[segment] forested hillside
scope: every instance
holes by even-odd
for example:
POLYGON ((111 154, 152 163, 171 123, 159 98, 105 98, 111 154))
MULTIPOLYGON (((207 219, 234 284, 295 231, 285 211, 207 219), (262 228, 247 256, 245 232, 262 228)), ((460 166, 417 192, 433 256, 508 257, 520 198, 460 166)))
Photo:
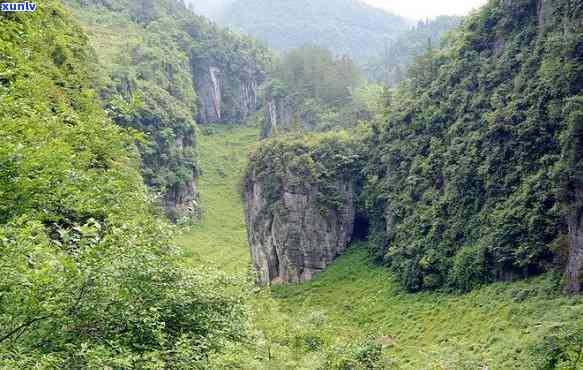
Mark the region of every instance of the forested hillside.
POLYGON ((57 368, 217 368, 211 362, 225 356, 227 346, 232 348, 249 334, 245 282, 207 269, 184 267, 180 251, 171 245, 172 229, 154 216, 152 203, 139 172, 139 154, 134 144, 136 132, 113 125, 100 105, 93 85, 98 79, 94 52, 86 35, 58 1, 42 0, 34 14, 0 14, 0 133, 3 140, 0 149, 0 367, 7 369, 57 368))
POLYGON ((386 85, 394 86, 406 78, 409 66, 420 56, 432 49, 439 49, 445 36, 460 25, 462 21, 462 17, 452 16, 441 16, 425 21, 421 21, 412 29, 399 36, 397 40, 387 45, 374 57, 368 61, 365 68, 367 72, 373 80, 386 85))
POLYGON ((265 72, 270 55, 268 51, 249 38, 223 30, 203 18, 195 16, 179 2, 169 0, 157 1, 126 0, 116 2, 67 0, 90 35, 99 57, 101 86, 100 93, 113 120, 121 126, 134 128, 145 135, 145 141, 139 144, 143 160, 143 175, 151 190, 162 195, 162 203, 171 219, 189 218, 198 213, 197 171, 194 153, 196 146, 195 123, 227 122, 241 122, 259 108, 258 88, 265 78, 265 72))
POLYGON ((330 49, 337 55, 347 55, 357 61, 362 62, 377 54, 388 44, 409 28, 408 22, 403 18, 369 6, 356 0, 238 0, 225 8, 218 21, 243 31, 265 42, 270 46, 279 50, 287 50, 310 44, 330 49))
MULTIPOLYGON (((583 81, 581 3, 574 1, 553 1, 517 0, 512 2, 492 1, 478 13, 472 16, 452 35, 444 49, 429 49, 411 66, 407 80, 385 97, 388 102, 386 121, 372 124, 360 156, 367 159, 362 172, 364 187, 361 195, 372 227, 370 234, 372 255, 390 267, 404 287, 411 291, 442 288, 465 291, 493 281, 524 278, 548 271, 566 272, 563 284, 568 292, 579 292, 582 284, 581 233, 579 197, 581 94, 583 81)), ((283 183, 290 182, 297 171, 285 171, 283 183)), ((301 72, 287 80, 303 81, 301 72)))
POLYGON ((337 58, 327 49, 314 46, 306 46, 288 51, 282 58, 275 60, 264 88, 264 124, 262 136, 267 137, 280 133, 304 131, 324 131, 342 128, 355 127, 360 120, 365 121, 371 119, 375 110, 375 100, 380 98, 383 92, 382 86, 367 84, 361 71, 348 56, 337 58))
MULTIPOLYGON (((365 169, 367 202, 374 227, 372 252, 390 266, 404 287, 412 291, 445 287, 467 290, 488 282, 526 277, 557 268, 562 272, 567 258, 577 261, 578 279, 581 271, 579 229, 579 205, 569 199, 578 199, 579 132, 581 123, 583 74, 582 3, 578 1, 491 1, 477 14, 469 18, 443 51, 428 51, 411 69, 410 79, 393 94, 387 123, 375 127, 367 143, 369 160, 365 169)), ((581 280, 573 282, 573 274, 565 284, 580 286, 581 280)))

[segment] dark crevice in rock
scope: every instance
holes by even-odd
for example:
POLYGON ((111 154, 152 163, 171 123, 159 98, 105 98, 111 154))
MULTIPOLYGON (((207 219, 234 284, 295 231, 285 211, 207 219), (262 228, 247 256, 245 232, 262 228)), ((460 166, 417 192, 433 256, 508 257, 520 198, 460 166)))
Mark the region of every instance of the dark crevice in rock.
POLYGON ((352 237, 352 241, 364 241, 368 240, 370 223, 368 217, 357 213, 354 224, 354 229, 352 237))

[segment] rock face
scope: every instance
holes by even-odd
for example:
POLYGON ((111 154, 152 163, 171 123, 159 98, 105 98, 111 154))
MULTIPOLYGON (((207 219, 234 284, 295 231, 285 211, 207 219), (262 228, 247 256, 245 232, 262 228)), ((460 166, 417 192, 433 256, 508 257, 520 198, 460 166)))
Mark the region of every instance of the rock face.
POLYGON ((245 180, 244 196, 248 239, 253 264, 259 285, 274 283, 297 283, 309 280, 317 273, 325 269, 333 260, 344 252, 352 239, 355 225, 356 209, 356 182, 354 172, 353 152, 346 148, 346 144, 326 143, 321 151, 305 144, 303 138, 296 139, 286 138, 266 140, 252 156, 245 180), (350 158, 344 162, 335 158, 335 150, 345 151, 341 158, 350 158))
MULTIPOLYGON (((178 219, 186 217, 187 218, 198 217, 200 212, 199 197, 200 195, 197 184, 198 178, 198 171, 193 163, 188 178, 182 182, 169 187, 164 195, 164 200, 167 213, 173 221, 178 221, 178 219)), ((182 158, 193 158, 194 146, 193 137, 189 135, 185 137, 180 136, 176 138, 176 152, 180 154, 182 158)))
POLYGON ((221 121, 222 117, 222 89, 219 69, 211 66, 206 69, 201 73, 195 75, 195 82, 200 104, 199 115, 199 122, 210 123, 216 123, 221 121))
POLYGON ((565 292, 571 294, 578 294, 583 293, 583 218, 581 214, 577 217, 573 216, 568 221, 570 248, 569 258, 566 270, 566 283, 565 292))
POLYGON ((554 8, 551 0, 538 0, 537 11, 538 20, 538 24, 539 30, 544 30, 547 24, 552 17, 554 8))
POLYGON ((314 274, 325 269, 329 263, 344 252, 352 237, 355 216, 354 189, 351 184, 336 184, 341 191, 344 205, 340 210, 324 209, 320 208, 316 200, 319 189, 315 186, 307 186, 302 193, 294 193, 284 188, 281 205, 270 210, 265 198, 265 186, 258 178, 251 178, 245 195, 246 203, 246 217, 249 242, 253 264, 257 274, 257 282, 261 285, 272 283, 296 283, 310 280, 314 274))
POLYGON ((178 221, 179 218, 186 217, 196 217, 200 210, 199 204, 198 203, 199 195, 196 178, 192 178, 187 183, 179 185, 175 185, 168 189, 164 196, 164 199, 167 212, 172 221, 178 221))
POLYGON ((265 105, 264 116, 264 123, 261 136, 264 138, 270 137, 280 130, 284 131, 289 128, 292 127, 294 119, 294 112, 290 105, 287 102, 285 98, 268 98, 265 105))
POLYGON ((241 81, 239 85, 240 93, 240 97, 238 102, 239 106, 239 111, 242 117, 245 118, 254 113, 259 109, 260 103, 258 97, 258 81, 250 79, 249 80, 241 81))
POLYGON ((265 114, 262 132, 260 137, 265 138, 273 136, 277 131, 287 131, 294 125, 294 111, 285 98, 268 98, 265 107, 265 114))
POLYGON ((218 67, 212 65, 195 69, 194 78, 195 87, 199 98, 199 105, 197 121, 202 124, 219 123, 239 123, 244 120, 250 115, 258 111, 260 107, 260 103, 258 97, 258 87, 261 81, 248 77, 239 77, 226 74, 218 67))

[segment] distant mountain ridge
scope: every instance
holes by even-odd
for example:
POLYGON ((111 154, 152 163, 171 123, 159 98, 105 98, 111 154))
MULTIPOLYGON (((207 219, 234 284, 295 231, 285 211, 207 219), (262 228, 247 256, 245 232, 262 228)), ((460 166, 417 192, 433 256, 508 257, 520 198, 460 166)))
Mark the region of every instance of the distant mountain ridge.
POLYGON ((225 9, 232 4, 236 0, 186 0, 185 3, 197 14, 202 15, 211 19, 215 19, 220 16, 225 9))
POLYGON ((364 61, 379 54, 387 44, 395 40, 403 33, 410 29, 410 22, 404 18, 370 6, 356 0, 236 0, 224 8, 216 20, 248 34, 265 42, 271 47, 280 50, 287 50, 309 44, 328 48, 338 55, 347 55, 357 61, 364 61))

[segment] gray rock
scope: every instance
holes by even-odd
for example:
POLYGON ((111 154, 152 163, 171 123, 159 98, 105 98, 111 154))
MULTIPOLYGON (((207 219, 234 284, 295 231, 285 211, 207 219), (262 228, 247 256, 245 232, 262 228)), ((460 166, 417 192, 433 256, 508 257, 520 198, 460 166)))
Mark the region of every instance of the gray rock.
POLYGON ((199 110, 197 120, 201 124, 220 123, 240 123, 260 109, 260 104, 258 96, 258 89, 260 82, 244 74, 240 76, 230 76, 226 74, 218 67, 212 65, 207 67, 200 67, 195 69, 194 81, 199 100, 199 110))
POLYGON ((578 294, 583 293, 583 215, 576 216, 573 216, 568 219, 568 223, 570 247, 569 256, 565 276, 566 274, 566 281, 565 292, 571 294, 578 294))
POLYGON ((270 204, 266 198, 266 184, 253 172, 247 179, 245 193, 247 231, 253 265, 257 275, 257 284, 262 285, 273 283, 297 283, 309 280, 317 273, 323 270, 337 257, 345 251, 353 235, 355 215, 355 186, 349 181, 339 181, 334 184, 341 196, 343 206, 337 209, 323 207, 318 200, 319 188, 314 184, 310 184, 291 186, 284 178, 281 199, 274 204, 270 204))
POLYGON ((262 138, 272 137, 277 131, 287 131, 293 127, 295 114, 291 104, 284 98, 271 98, 271 97, 266 100, 264 115, 264 123, 262 133, 262 138))
POLYGON ((195 75, 195 82, 200 104, 199 121, 203 123, 217 123, 222 121, 222 79, 220 76, 220 71, 218 68, 211 66, 202 73, 195 75))

